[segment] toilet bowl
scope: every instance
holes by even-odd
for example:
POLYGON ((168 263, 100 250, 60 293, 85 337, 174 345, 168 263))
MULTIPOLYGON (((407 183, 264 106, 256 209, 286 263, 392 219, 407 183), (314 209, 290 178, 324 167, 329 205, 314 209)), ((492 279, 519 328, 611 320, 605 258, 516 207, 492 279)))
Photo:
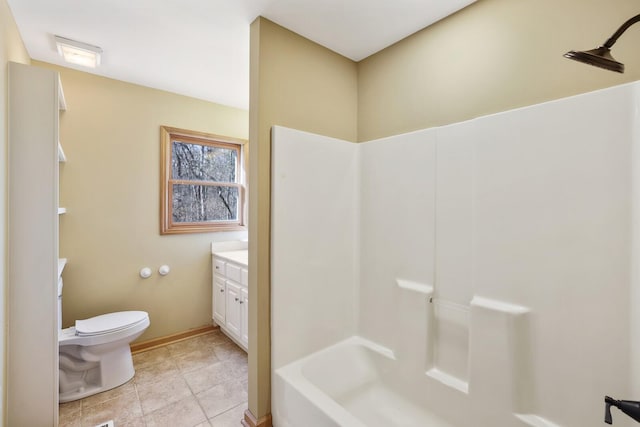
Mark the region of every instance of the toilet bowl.
POLYGON ((135 375, 129 343, 141 335, 150 324, 148 314, 143 311, 121 311, 76 321, 75 326, 59 330, 59 401, 63 403, 83 398, 118 386, 130 380, 135 375))

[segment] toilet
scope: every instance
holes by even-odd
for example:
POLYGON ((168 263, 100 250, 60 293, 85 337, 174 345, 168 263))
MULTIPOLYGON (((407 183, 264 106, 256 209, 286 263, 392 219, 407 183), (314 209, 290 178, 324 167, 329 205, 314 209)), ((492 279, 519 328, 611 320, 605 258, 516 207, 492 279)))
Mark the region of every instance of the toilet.
POLYGON ((76 400, 117 387, 130 380, 135 373, 129 344, 143 333, 150 324, 148 313, 141 311, 124 311, 105 314, 75 322, 75 326, 61 329, 61 304, 62 278, 58 282, 59 308, 59 336, 59 402, 62 403, 76 400))

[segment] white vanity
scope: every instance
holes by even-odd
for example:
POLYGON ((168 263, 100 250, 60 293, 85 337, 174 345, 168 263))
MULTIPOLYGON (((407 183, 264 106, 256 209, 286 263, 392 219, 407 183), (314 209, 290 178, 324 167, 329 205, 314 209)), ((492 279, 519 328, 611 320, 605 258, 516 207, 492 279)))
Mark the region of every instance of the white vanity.
POLYGON ((212 283, 212 315, 213 323, 219 326, 223 332, 246 351, 248 350, 248 306, 249 302, 248 287, 248 257, 247 242, 221 242, 212 244, 212 268, 213 272, 212 283))

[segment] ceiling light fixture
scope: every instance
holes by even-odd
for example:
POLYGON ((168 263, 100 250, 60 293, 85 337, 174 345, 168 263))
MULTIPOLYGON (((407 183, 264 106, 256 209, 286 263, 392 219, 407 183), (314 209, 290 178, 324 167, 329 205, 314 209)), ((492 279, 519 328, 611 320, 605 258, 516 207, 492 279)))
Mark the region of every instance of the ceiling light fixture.
POLYGON ((58 52, 66 62, 87 67, 94 68, 100 65, 100 61, 102 49, 99 47, 54 35, 58 52))

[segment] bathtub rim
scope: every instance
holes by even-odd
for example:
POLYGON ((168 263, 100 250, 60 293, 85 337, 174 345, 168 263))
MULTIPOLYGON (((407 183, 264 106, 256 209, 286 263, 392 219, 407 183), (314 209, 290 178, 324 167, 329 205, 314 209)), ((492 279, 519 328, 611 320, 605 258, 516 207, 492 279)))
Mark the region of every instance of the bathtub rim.
MULTIPOLYGON (((392 361, 397 361, 394 352, 390 349, 361 337, 356 334, 343 340, 312 353, 274 370, 275 381, 283 381, 286 385, 291 387, 329 419, 341 427, 368 427, 363 422, 323 391, 304 375, 303 368, 307 363, 321 355, 334 351, 338 348, 348 346, 362 346, 392 361)), ((278 408, 281 403, 274 399, 274 408, 273 415, 277 418, 279 413, 278 408)))

